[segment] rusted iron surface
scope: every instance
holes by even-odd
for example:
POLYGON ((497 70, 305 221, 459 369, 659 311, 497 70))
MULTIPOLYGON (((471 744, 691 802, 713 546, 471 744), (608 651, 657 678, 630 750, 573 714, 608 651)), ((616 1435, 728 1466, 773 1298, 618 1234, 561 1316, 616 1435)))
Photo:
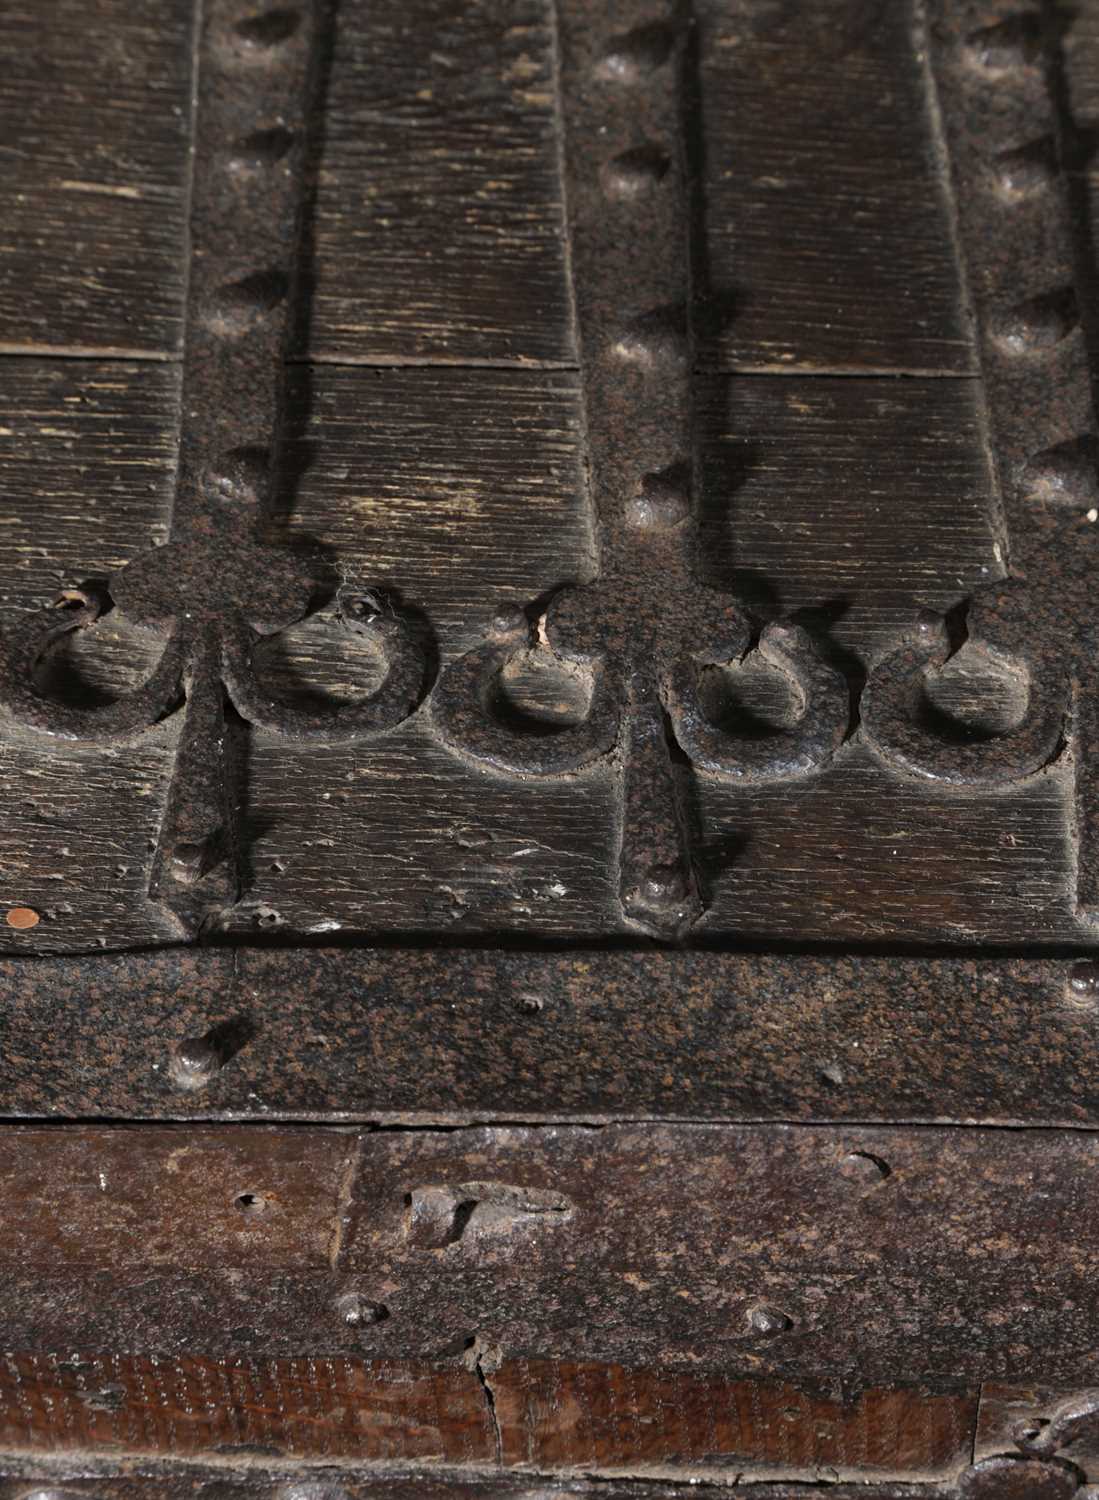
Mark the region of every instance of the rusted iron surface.
MULTIPOLYGON (((52 1500, 215 1500, 374 1500, 383 1495, 390 1500, 532 1500, 534 1494, 556 1500, 586 1500, 598 1494, 610 1500, 671 1500, 682 1491, 652 1480, 600 1479, 594 1482, 546 1475, 476 1474, 445 1476, 396 1472, 383 1477, 360 1470, 326 1466, 312 1471, 250 1465, 247 1470, 133 1462, 112 1466, 87 1458, 75 1471, 63 1461, 25 1461, 19 1480, 0 1475, 1 1500, 25 1500, 28 1479, 40 1482, 33 1495, 49 1494, 52 1500)), ((972 1465, 947 1482, 865 1482, 854 1485, 828 1483, 831 1500, 964 1500, 977 1496, 1010 1500, 1026 1495, 1041 1500, 1068 1500, 1079 1488, 1079 1472, 1059 1462, 1036 1465, 1006 1454, 990 1462, 972 1465)), ((771 1500, 811 1500, 820 1494, 821 1484, 771 1482, 766 1489, 771 1500)), ((692 1491, 705 1500, 727 1493, 727 1484, 710 1488, 706 1481, 692 1479, 692 1491)))
POLYGON ((865 1387, 932 1382, 947 1395, 986 1379, 1070 1384, 1091 1378, 1096 1331, 1088 1288, 1098 1244, 1087 1206, 1097 1186, 1099 1149, 1089 1133, 846 1126, 638 1126, 485 1128, 327 1133, 306 1129, 7 1127, 1 1134, 7 1215, 0 1240, 1 1342, 9 1348, 201 1353, 210 1357, 473 1361, 489 1384, 509 1368, 520 1386, 565 1382, 567 1365, 626 1366, 656 1402, 666 1376, 686 1401, 696 1374, 865 1387))
POLYGON ((907 1120, 1088 1125, 1099 1123, 1099 1055, 1095 1025, 1099 980, 1091 962, 1033 959, 939 959, 692 952, 485 952, 472 947, 428 950, 214 949, 1 963, 3 1018, 0 1104, 8 1117, 305 1118, 333 1121, 608 1120, 616 1116, 691 1119, 907 1120))

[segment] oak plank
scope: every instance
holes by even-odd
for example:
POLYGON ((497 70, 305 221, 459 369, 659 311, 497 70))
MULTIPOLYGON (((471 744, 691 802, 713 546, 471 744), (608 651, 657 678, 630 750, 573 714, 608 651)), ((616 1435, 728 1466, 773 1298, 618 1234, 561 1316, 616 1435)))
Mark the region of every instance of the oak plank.
POLYGON ((1002 516, 988 456, 979 382, 966 380, 767 377, 748 379, 712 376, 699 382, 698 411, 703 470, 701 559, 714 583, 735 589, 761 618, 800 614, 826 641, 864 666, 911 620, 916 606, 944 612, 968 594, 1004 575, 1007 555, 1002 516))
POLYGON ((199 1131, 144 1127, 133 1131, 83 1126, 60 1131, 26 1126, 0 1131, 0 1200, 6 1207, 0 1219, 0 1265, 103 1266, 118 1275, 162 1267, 248 1265, 255 1272, 327 1267, 344 1179, 356 1156, 356 1142, 345 1135, 316 1130, 293 1134, 227 1127, 199 1131))
POLYGON ((350 361, 536 364, 574 364, 557 138, 552 5, 547 0, 346 0, 340 8, 328 96, 314 235, 314 297, 308 347, 314 359, 350 361))
POLYGON ((832 0, 826 4, 785 4, 778 0, 703 0, 699 7, 698 67, 702 122, 695 148, 704 189, 705 263, 700 269, 708 363, 746 370, 959 373, 975 367, 952 239, 947 182, 932 123, 914 5, 873 0, 832 0))
MULTIPOLYGON (((107 576, 139 551, 166 538, 175 468, 178 371, 169 365, 77 360, 0 358, 0 608, 3 628, 55 598, 60 589, 107 576)), ((0 787, 6 812, 0 823, 0 886, 7 906, 28 905, 43 919, 23 934, 0 923, 0 946, 33 953, 39 945, 85 949, 160 941, 167 935, 162 917, 146 900, 146 863, 160 816, 162 780, 168 772, 174 728, 156 728, 136 748, 62 747, 7 727, 0 741, 0 787)), ((45 666, 41 687, 76 701, 98 702, 134 688, 152 668, 160 651, 158 642, 111 612, 90 631, 71 637, 45 666)))
POLYGON ((184 240, 190 119, 192 0, 16 0, 0 10, 0 167, 4 186, 0 250, 0 349, 169 356, 180 348, 185 267, 184 240))
MULTIPOLYGON (((1080 1214, 1099 1178, 1099 1152, 1087 1132, 850 1125, 654 1124, 558 1125, 330 1132, 294 1127, 17 1128, 8 1132, 42 1181, 18 1164, 5 1168, 4 1213, 42 1227, 4 1232, 0 1347, 37 1352, 63 1390, 70 1376, 46 1357, 55 1349, 139 1350, 168 1369, 181 1352, 232 1366, 282 1361, 365 1360, 367 1384, 399 1385, 408 1365, 481 1373, 497 1400, 505 1459, 610 1468, 627 1460, 630 1422, 639 1451, 659 1465, 725 1463, 744 1450, 772 1468, 831 1465, 841 1472, 895 1467, 897 1452, 842 1424, 809 1440, 771 1415, 753 1422, 739 1378, 845 1388, 848 1407, 866 1387, 924 1386, 956 1397, 981 1380, 1085 1380, 1096 1328, 1085 1301, 1097 1235, 1080 1214), (555 1451, 551 1432, 524 1440, 547 1406, 569 1413, 555 1451), (243 1216, 235 1202, 244 1184, 268 1206, 243 1216), (57 1180, 40 1171, 49 1137, 57 1137, 57 1180), (663 1403, 677 1417, 663 1431, 644 1432, 663 1403), (721 1413, 721 1433, 706 1433, 707 1391, 721 1413), (151 1237, 148 1257, 139 1251, 142 1206, 151 1237), (1079 1307, 1071 1329, 1062 1324, 1066 1302, 1079 1307)), ((900 1446, 922 1442, 946 1464, 972 1428, 974 1409, 959 1425, 946 1403, 942 1425, 917 1423, 900 1446)), ((838 1418, 802 1407, 806 1424, 838 1418)))
MULTIPOLYGON (((571 373, 430 369, 369 370, 320 366, 313 372, 310 415, 286 464, 302 473, 285 525, 288 539, 312 542, 331 557, 341 579, 392 591, 430 622, 441 663, 480 643, 489 618, 501 604, 527 604, 567 581, 587 578, 593 570, 593 543, 581 465, 580 415, 576 379, 571 373)), ((613 787, 606 776, 540 782, 487 775, 438 744, 422 712, 390 735, 365 743, 304 748, 254 734, 248 784, 254 882, 248 897, 228 918, 229 931, 246 934, 258 928, 307 933, 531 930, 551 936, 603 930, 612 906, 613 787)), ((288 689, 349 698, 373 682, 373 658, 323 615, 272 646, 271 681, 288 689)), ((518 684, 528 707, 554 697, 554 681, 518 684)))
POLYGON ((951 946, 1071 944, 1080 941, 1072 890, 1073 862, 1070 768, 1058 766, 1009 791, 952 790, 885 770, 862 747, 852 746, 824 771, 792 787, 760 786, 743 793, 711 782, 699 784, 699 817, 704 830, 701 856, 714 900, 701 929, 723 937, 928 944, 951 946))
POLYGON ((504 1463, 541 1470, 636 1474, 686 1471, 712 1476, 746 1469, 755 1480, 818 1476, 831 1480, 866 1479, 877 1474, 949 1475, 968 1458, 976 1410, 975 1392, 919 1392, 909 1389, 851 1388, 839 1396, 786 1383, 730 1376, 636 1370, 577 1361, 509 1360, 488 1377, 502 1434, 504 1463))
POLYGON ((229 1457, 344 1458, 355 1461, 486 1463, 494 1450, 489 1417, 477 1378, 463 1367, 443 1369, 390 1362, 371 1364, 352 1359, 294 1359, 169 1357, 71 1353, 44 1354, 14 1352, 0 1358, 0 1440, 6 1452, 69 1451, 229 1457))
MULTIPOLYGON (((460 1469, 470 1463, 503 1479, 508 1471, 719 1478, 737 1469, 758 1477, 866 1477, 912 1473, 926 1479, 961 1465, 971 1438, 977 1399, 971 1391, 934 1393, 911 1389, 870 1389, 837 1397, 786 1383, 536 1360, 511 1361, 487 1374, 491 1413, 477 1374, 458 1365, 436 1366, 400 1360, 223 1358, 15 1352, 0 1357, 0 1438, 8 1455, 103 1455, 169 1458, 317 1460, 375 1465, 394 1463, 460 1469)), ((442 1476, 432 1481, 432 1493, 444 1492, 442 1476)))

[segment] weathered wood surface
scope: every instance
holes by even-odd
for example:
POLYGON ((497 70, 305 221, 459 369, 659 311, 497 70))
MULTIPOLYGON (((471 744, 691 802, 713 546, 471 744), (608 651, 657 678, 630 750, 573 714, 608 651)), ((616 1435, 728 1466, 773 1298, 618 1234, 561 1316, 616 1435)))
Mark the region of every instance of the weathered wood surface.
MULTIPOLYGON (((878 370, 964 375, 972 366, 919 28, 909 8, 843 3, 819 13, 772 6, 701 7, 692 67, 698 72, 693 166, 708 239, 694 289, 733 314, 720 337, 702 326, 700 358, 717 367, 848 373, 844 380, 707 376, 697 382, 706 556, 713 582, 735 588, 764 619, 783 612, 804 620, 855 686, 919 605, 946 609, 1003 571, 1006 545, 986 452, 979 380, 849 378, 878 370), (841 73, 844 104, 829 103, 841 73)), ((321 171, 306 279, 315 283, 310 350, 317 359, 415 368, 302 368, 296 385, 282 506, 289 540, 320 544, 331 580, 391 585, 429 624, 441 663, 476 644, 492 611, 592 573, 578 376, 574 365, 561 194, 552 7, 547 3, 341 5, 328 74, 321 171)), ((614 886, 617 787, 608 773, 536 783, 485 775, 436 743, 421 715, 376 744, 299 748, 254 734, 244 795, 249 838, 248 896, 223 919, 231 934, 599 939, 623 932, 614 886)), ((1074 912, 1070 766, 1011 790, 965 795, 899 776, 851 745, 823 775, 758 791, 697 780, 692 789, 701 876, 712 896, 707 938, 960 945, 1086 942, 1074 912)), ((0 370, 5 435, 0 593, 11 616, 163 539, 176 416, 174 372, 8 360, 0 370)), ((158 943, 171 934, 146 895, 149 848, 162 808, 179 726, 169 721, 111 757, 6 735, 0 758, 8 903, 41 917, 33 927, 0 926, 0 946, 17 955, 158 943)), ((265 646, 260 662, 272 686, 302 701, 346 700, 375 681, 377 659, 326 612, 265 646)), ((132 686, 152 663, 152 644, 110 615, 56 656, 45 685, 77 699, 132 686)), ((1016 710, 1011 686, 957 668, 944 673, 935 707, 995 725, 1016 710)), ((71 46, 72 0, 53 34, 58 79, 116 116, 111 69, 90 73, 71 46)), ((571 680, 518 673, 506 689, 512 705, 565 722, 583 708, 571 680)), ((742 672, 721 689, 764 733, 790 716, 791 700, 742 672)), ((27 285, 20 303, 41 322, 49 300, 27 285)), ((16 173, 44 178, 33 148, 16 173)))
POLYGON ((862 1390, 837 1397, 746 1379, 632 1372, 620 1368, 528 1361, 505 1364, 484 1378, 458 1364, 435 1368, 398 1361, 165 1358, 15 1354, 0 1356, 0 1440, 6 1453, 155 1454, 164 1458, 215 1457, 220 1463, 243 1457, 487 1468, 557 1473, 721 1478, 741 1470, 762 1476, 853 1478, 914 1472, 926 1477, 957 1469, 968 1455, 977 1401, 972 1394, 936 1395, 915 1391, 862 1390))
POLYGON ((557 137, 553 9, 548 0, 418 0, 412 7, 400 0, 345 0, 339 11, 316 210, 314 268, 317 287, 308 349, 314 358, 367 363, 574 364, 557 137))
MULTIPOLYGON (((182 1351, 227 1361, 366 1359, 384 1384, 386 1361, 441 1363, 460 1384, 467 1365, 488 1383, 502 1427, 530 1433, 531 1412, 556 1410, 582 1426, 586 1396, 603 1416, 575 1440, 627 1458, 629 1442, 618 1423, 631 1411, 687 1410, 704 1423, 708 1390, 745 1419, 735 1384, 742 1376, 829 1389, 924 1385, 948 1394, 985 1379, 1087 1382, 1097 1330, 1088 1299, 1097 1238, 1088 1210, 1099 1173, 1099 1151, 1089 1134, 855 1126, 642 1125, 326 1132, 296 1128, 10 1126, 0 1133, 4 1228, 0 1243, 0 1347, 29 1351, 90 1350, 172 1361, 182 1351)), ((874 1466, 872 1441, 855 1413, 836 1465, 874 1466)), ((963 1439, 946 1403, 943 1426, 914 1424, 944 1463, 963 1439)), ((538 1450, 553 1451, 553 1417, 543 1432, 504 1443, 513 1461, 538 1463, 538 1450)), ((698 1436, 680 1440, 671 1424, 652 1435, 663 1454, 709 1451, 698 1436)), ((731 1429, 717 1443, 727 1453, 741 1441, 731 1429)))
POLYGON ((20 1208, 4 1216, 0 1231, 0 1260, 10 1267, 27 1263, 109 1267, 118 1275, 164 1267, 239 1266, 257 1259, 267 1268, 315 1269, 330 1264, 341 1197, 357 1154, 357 1142, 335 1131, 267 1132, 230 1127, 200 1131, 76 1127, 64 1130, 0 1132, 0 1201, 20 1208))
MULTIPOLYGON (((826 630, 836 656, 858 675, 919 599, 940 604, 999 572, 997 521, 969 382, 762 381, 711 384, 705 407, 710 555, 714 577, 731 577, 763 612, 806 611, 826 630)), ((430 620, 443 660, 470 646, 496 606, 590 574, 591 539, 580 479, 580 437, 574 378, 566 373, 320 370, 297 390, 298 438, 288 457, 287 536, 322 547, 334 577, 394 586, 430 620)), ((249 898, 228 919, 232 932, 526 932, 534 936, 597 936, 615 927, 612 785, 604 775, 530 784, 483 775, 439 747, 417 720, 374 746, 290 747, 256 734, 248 786, 254 878, 249 898)), ((776 789, 701 788, 702 859, 717 900, 707 925, 712 934, 965 942, 1073 941, 1066 783, 1059 773, 1015 792, 968 797, 901 780, 853 749, 823 776, 776 789)), ((12 614, 115 567, 164 533, 176 383, 171 370, 21 360, 0 368, 6 417, 0 568, 12 614)), ((7 737, 0 758, 9 812, 3 823, 11 905, 29 906, 45 919, 29 931, 0 927, 0 943, 16 954, 146 943, 165 935, 145 892, 148 840, 155 836, 177 727, 169 722, 113 755, 7 737)), ((372 683, 374 655, 333 624, 330 612, 272 642, 261 663, 273 686, 293 694, 349 698, 372 683)), ((64 693, 109 695, 134 685, 154 662, 154 643, 109 616, 56 656, 49 684, 64 693)), ((516 681, 516 702, 553 712, 568 682, 516 681)), ((737 686, 764 718, 785 704, 753 703, 750 679, 737 686)))
MULTIPOLYGON (((174 470, 179 371, 169 365, 76 360, 0 359, 0 597, 6 622, 47 603, 65 588, 104 579, 145 545, 165 540, 174 470)), ((67 748, 23 737, 8 724, 0 740, 0 778, 4 807, 0 825, 0 885, 8 904, 28 906, 43 919, 31 932, 66 927, 88 948, 156 942, 164 936, 163 923, 147 903, 147 863, 162 809, 173 731, 154 730, 139 746, 111 749, 67 748)), ((76 702, 98 704, 135 687, 156 664, 157 641, 109 614, 92 636, 81 632, 47 662, 42 686, 76 702)))
POLYGON ((361 1462, 423 1464, 448 1461, 459 1467, 492 1462, 495 1447, 490 1416, 477 1376, 460 1367, 447 1369, 341 1359, 278 1360, 85 1356, 78 1352, 51 1356, 14 1353, 0 1359, 0 1442, 7 1453, 29 1450, 150 1453, 175 1457, 198 1455, 308 1459, 337 1458, 361 1462))
POLYGON ((974 356, 955 263, 949 194, 926 92, 926 45, 913 4, 850 0, 814 5, 751 0, 703 0, 698 6, 698 75, 702 110, 695 146, 703 181, 706 256, 701 277, 709 315, 708 362, 737 370, 929 373, 961 373, 974 369, 974 356))
POLYGON ((187 0, 17 0, 0 12, 0 148, 3 212, 0 230, 0 354, 30 350, 168 357, 179 350, 186 266, 183 242, 187 188, 193 6, 187 0))
POLYGON ((780 377, 749 380, 726 376, 700 379, 698 397, 703 476, 702 531, 709 577, 730 584, 764 619, 791 614, 814 625, 821 640, 856 673, 882 652, 911 620, 914 602, 945 612, 961 597, 1004 575, 1007 557, 995 482, 985 453, 979 382, 960 380, 780 377))

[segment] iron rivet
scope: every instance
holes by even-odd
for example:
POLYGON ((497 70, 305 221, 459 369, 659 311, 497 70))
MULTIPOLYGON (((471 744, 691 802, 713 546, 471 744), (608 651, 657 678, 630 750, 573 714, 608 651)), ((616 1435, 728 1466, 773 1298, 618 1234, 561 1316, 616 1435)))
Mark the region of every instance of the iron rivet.
POLYGON ((760 1305, 751 1309, 749 1316, 749 1323, 754 1332, 767 1336, 773 1336, 789 1330, 793 1325, 793 1320, 781 1311, 768 1305, 760 1305))
POLYGON ((849 1180, 866 1185, 872 1185, 883 1180, 891 1175, 891 1169, 885 1161, 869 1152, 854 1151, 847 1154, 840 1161, 839 1168, 842 1175, 849 1180))
POLYGON ((287 155, 294 143, 295 137, 293 132, 282 126, 276 126, 254 132, 240 141, 229 157, 229 165, 232 170, 246 172, 261 170, 277 163, 287 155))
POLYGON ((254 273, 220 288, 213 297, 207 320, 213 331, 226 336, 243 334, 260 318, 270 313, 285 300, 289 289, 289 281, 286 273, 275 268, 254 273))
POLYGON ((922 609, 917 612, 915 620, 915 630, 921 636, 927 638, 933 638, 942 634, 944 629, 944 622, 942 616, 931 610, 922 609))
POLYGON ((195 883, 202 877, 205 854, 205 844, 197 842, 180 842, 171 851, 169 861, 169 869, 173 877, 178 881, 185 884, 195 883))
POLYGON ((348 1292, 337 1298, 336 1307, 339 1316, 344 1323, 351 1327, 375 1325, 389 1318, 389 1310, 384 1304, 372 1301, 357 1292, 348 1292))
POLYGON ((1053 137, 1044 137, 1020 148, 1006 151, 997 156, 992 165, 996 183, 1001 192, 1013 197, 1021 196, 1047 188, 1056 180, 1058 169, 1056 145, 1053 137))
POLYGON ((1071 994, 1080 999, 1094 1000, 1099 998, 1099 961, 1089 960, 1074 964, 1069 975, 1068 987, 1071 994))
POLYGON ((631 525, 642 531, 664 531, 673 529, 685 523, 690 517, 689 487, 676 477, 665 474, 648 474, 642 478, 640 494, 629 501, 626 508, 626 518, 631 525))
POLYGON ((682 869, 674 865, 651 867, 645 874, 641 888, 642 896, 645 902, 660 906, 677 904, 686 898, 689 891, 688 881, 682 869))
POLYGON ((1022 467, 1020 478, 1027 499, 1062 504, 1091 506, 1099 495, 1096 479, 1096 457, 1094 440, 1089 436, 1082 436, 1051 447, 1036 454, 1022 467))
POLYGON ((623 152, 605 164, 602 171, 603 184, 608 196, 626 199, 637 197, 659 184, 669 169, 670 159, 666 151, 655 145, 642 145, 623 152))
POLYGON ((270 457, 266 448, 246 445, 226 451, 203 474, 204 489, 211 497, 228 502, 256 504, 266 487, 269 475, 270 457))
POLYGON ((519 606, 502 606, 494 614, 489 625, 490 632, 497 637, 509 637, 519 633, 526 634, 529 630, 529 621, 524 611, 519 606))
POLYGON ((1024 354, 1048 350, 1062 341, 1078 326, 1079 317, 1075 294, 1071 288, 1064 288, 1029 300, 1010 308, 996 311, 990 320, 990 332, 1007 353, 1024 354))
POLYGON ((642 81, 645 77, 668 60, 674 48, 675 31, 668 23, 654 22, 637 28, 616 38, 609 46, 596 66, 596 72, 599 77, 609 81, 632 84, 642 81))
POLYGON ((968 57, 975 64, 990 71, 1001 72, 1032 64, 1039 58, 1041 49, 1041 30, 1039 15, 1033 11, 1021 11, 992 26, 978 30, 967 37, 966 48, 968 57))
POLYGON ((289 8, 281 8, 268 11, 239 22, 235 29, 237 36, 247 47, 264 50, 278 45, 290 39, 299 28, 301 17, 297 11, 289 8))
POLYGON ((176 1047, 171 1061, 170 1073, 173 1080, 180 1088, 196 1089, 205 1085, 221 1068, 223 1059, 219 1050, 210 1035, 182 1040, 176 1047))
POLYGON ((685 315, 680 307, 656 309, 637 318, 623 330, 611 345, 612 353, 620 360, 645 369, 653 369, 662 364, 683 365, 688 358, 688 343, 685 315))

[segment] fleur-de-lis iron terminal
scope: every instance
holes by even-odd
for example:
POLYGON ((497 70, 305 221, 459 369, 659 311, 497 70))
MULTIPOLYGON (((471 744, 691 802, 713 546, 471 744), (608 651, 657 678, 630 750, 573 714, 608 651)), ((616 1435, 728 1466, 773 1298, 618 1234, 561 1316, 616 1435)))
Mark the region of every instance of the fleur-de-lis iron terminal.
MULTIPOLYGON (((847 687, 795 625, 771 624, 758 640, 757 661, 789 683, 801 705, 795 724, 758 739, 722 726, 708 715, 701 679, 709 666, 739 663, 752 646, 753 630, 738 601, 699 582, 694 514, 697 491, 691 412, 693 366, 683 78, 691 17, 679 4, 661 18, 615 30, 611 9, 567 0, 559 8, 571 251, 574 269, 591 482, 597 521, 599 575, 594 582, 559 592, 536 622, 520 607, 498 612, 483 643, 443 672, 430 704, 435 725, 453 749, 498 772, 529 777, 573 774, 602 760, 620 769, 619 892, 628 924, 662 938, 680 935, 699 918, 705 898, 693 865, 680 762, 687 757, 699 774, 743 781, 798 776, 825 762, 842 739, 850 716, 847 687), (499 710, 501 680, 510 661, 533 645, 558 667, 584 677, 591 694, 583 721, 543 733, 521 732, 499 710)), ((619 28, 627 6, 612 12, 619 28)))
POLYGON ((381 685, 360 701, 329 709, 292 706, 266 692, 252 662, 257 642, 307 616, 319 589, 310 569, 296 553, 264 541, 264 520, 280 431, 285 382, 283 376, 305 176, 305 134, 324 0, 258 11, 252 0, 205 0, 200 11, 188 297, 182 379, 182 415, 177 478, 169 543, 138 556, 108 581, 106 591, 74 588, 6 634, 0 661, 0 704, 21 723, 61 739, 126 743, 183 705, 175 761, 151 871, 150 892, 190 932, 240 897, 237 788, 226 696, 243 720, 295 739, 354 737, 387 729, 411 712, 422 690, 426 663, 415 637, 396 613, 367 590, 344 587, 337 596, 338 615, 349 629, 364 635, 384 660, 381 685), (164 637, 162 654, 150 676, 135 691, 103 707, 78 708, 46 697, 35 688, 35 666, 52 644, 71 631, 92 626, 109 601, 129 620, 164 637))
POLYGON ((953 639, 947 621, 925 614, 871 672, 862 700, 863 735, 887 763, 931 780, 966 787, 1011 786, 1050 767, 1070 746, 1076 785, 1076 911, 1088 922, 1099 920, 1099 778, 1094 747, 1099 743, 1099 634, 1093 603, 1099 556, 1096 421, 1086 347, 1074 285, 1075 246, 1065 181, 1059 169, 1056 114, 1050 84, 1056 21, 1038 11, 969 6, 964 0, 930 0, 928 47, 959 193, 957 209, 963 248, 980 273, 970 277, 1003 506, 1010 576, 968 601, 963 640, 953 639), (934 679, 947 665, 1013 685, 1017 711, 998 726, 965 725, 934 711, 934 679))

